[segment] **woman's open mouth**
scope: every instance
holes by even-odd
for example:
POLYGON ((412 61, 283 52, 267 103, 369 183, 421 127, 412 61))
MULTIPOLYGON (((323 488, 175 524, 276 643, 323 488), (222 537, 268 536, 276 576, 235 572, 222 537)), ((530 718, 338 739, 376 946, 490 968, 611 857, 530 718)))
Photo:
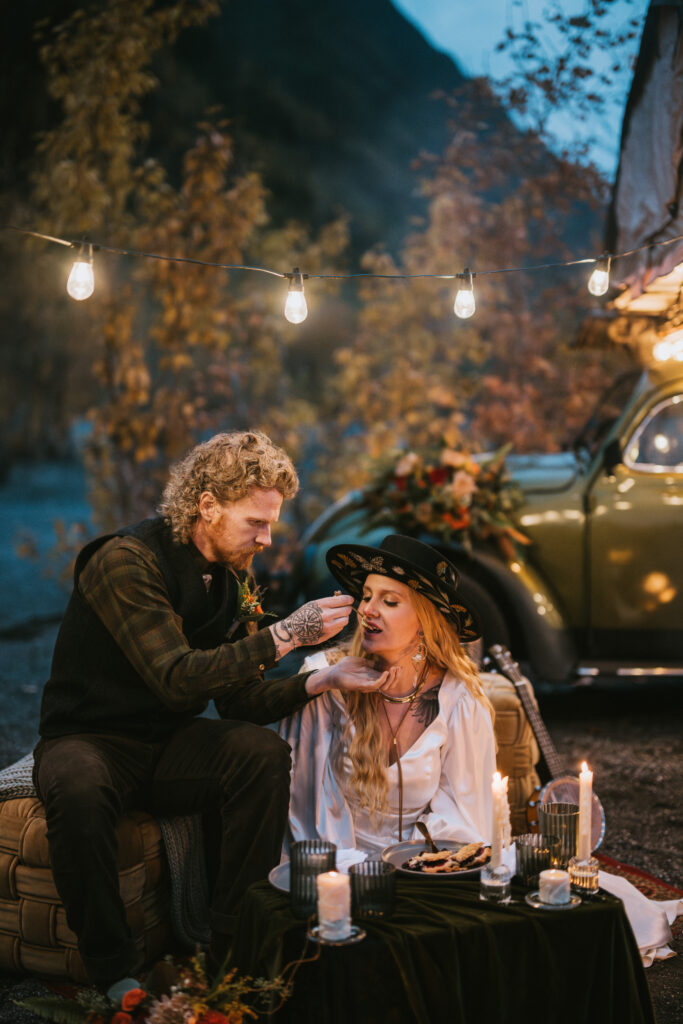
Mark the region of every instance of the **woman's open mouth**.
POLYGON ((364 632, 371 634, 376 634, 382 631, 377 627, 372 625, 365 619, 363 625, 364 632))

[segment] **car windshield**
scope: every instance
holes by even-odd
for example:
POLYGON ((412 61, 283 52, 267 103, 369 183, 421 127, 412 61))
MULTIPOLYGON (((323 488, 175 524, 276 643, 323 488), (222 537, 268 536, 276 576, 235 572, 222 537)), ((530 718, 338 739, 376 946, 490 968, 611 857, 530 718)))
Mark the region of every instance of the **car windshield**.
POLYGON ((620 375, 606 390, 599 399, 591 415, 572 443, 573 451, 586 450, 591 457, 596 453, 605 435, 622 412, 627 401, 630 397, 640 376, 641 370, 633 370, 620 375))

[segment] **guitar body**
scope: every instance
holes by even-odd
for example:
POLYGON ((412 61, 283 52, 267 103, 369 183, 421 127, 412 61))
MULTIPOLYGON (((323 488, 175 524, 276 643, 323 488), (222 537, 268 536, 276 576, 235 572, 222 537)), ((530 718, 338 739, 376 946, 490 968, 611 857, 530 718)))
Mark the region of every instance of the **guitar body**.
MULTIPOLYGON (((537 808, 539 804, 558 803, 570 803, 579 805, 579 793, 580 787, 578 777, 568 774, 557 776, 541 787, 537 787, 533 799, 529 804, 527 811, 527 818, 530 832, 539 832, 537 808)), ((594 852, 602 843, 605 832, 605 819, 604 810, 598 797, 593 791, 592 795, 591 832, 591 847, 594 852)))
MULTIPOLYGON (((489 651, 500 672, 514 684, 552 779, 542 787, 537 787, 527 809, 529 832, 539 832, 537 809, 540 803, 570 803, 579 805, 579 778, 565 771, 539 712, 533 694, 533 688, 530 682, 522 673, 508 650, 500 645, 493 645, 489 651)), ((604 810, 598 796, 593 791, 591 809, 591 838, 593 851, 599 847, 603 840, 605 832, 605 819, 604 810)))

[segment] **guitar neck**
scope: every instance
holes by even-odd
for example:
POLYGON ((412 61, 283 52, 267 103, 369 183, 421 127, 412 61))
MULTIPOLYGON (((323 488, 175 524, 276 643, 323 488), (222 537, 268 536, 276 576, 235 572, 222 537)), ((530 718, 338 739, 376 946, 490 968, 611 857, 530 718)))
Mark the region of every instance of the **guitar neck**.
POLYGON ((495 645, 490 652, 499 669, 515 686, 537 742, 551 778, 554 778, 564 773, 564 769, 554 744, 536 706, 533 696, 533 689, 529 680, 520 672, 519 667, 510 654, 505 648, 495 645))

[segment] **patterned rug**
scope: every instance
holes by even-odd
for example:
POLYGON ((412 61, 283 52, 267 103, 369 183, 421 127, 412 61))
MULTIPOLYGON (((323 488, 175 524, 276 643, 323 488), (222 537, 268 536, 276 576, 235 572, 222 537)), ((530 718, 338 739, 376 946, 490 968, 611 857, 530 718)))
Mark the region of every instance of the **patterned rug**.
MULTIPOLYGON (((683 897, 683 889, 677 888, 650 874, 639 868, 622 863, 604 854, 596 853, 596 857, 602 866, 611 873, 625 878, 647 897, 656 900, 670 900, 683 897)), ((683 915, 671 925, 672 935, 677 936, 683 933, 683 915)))

